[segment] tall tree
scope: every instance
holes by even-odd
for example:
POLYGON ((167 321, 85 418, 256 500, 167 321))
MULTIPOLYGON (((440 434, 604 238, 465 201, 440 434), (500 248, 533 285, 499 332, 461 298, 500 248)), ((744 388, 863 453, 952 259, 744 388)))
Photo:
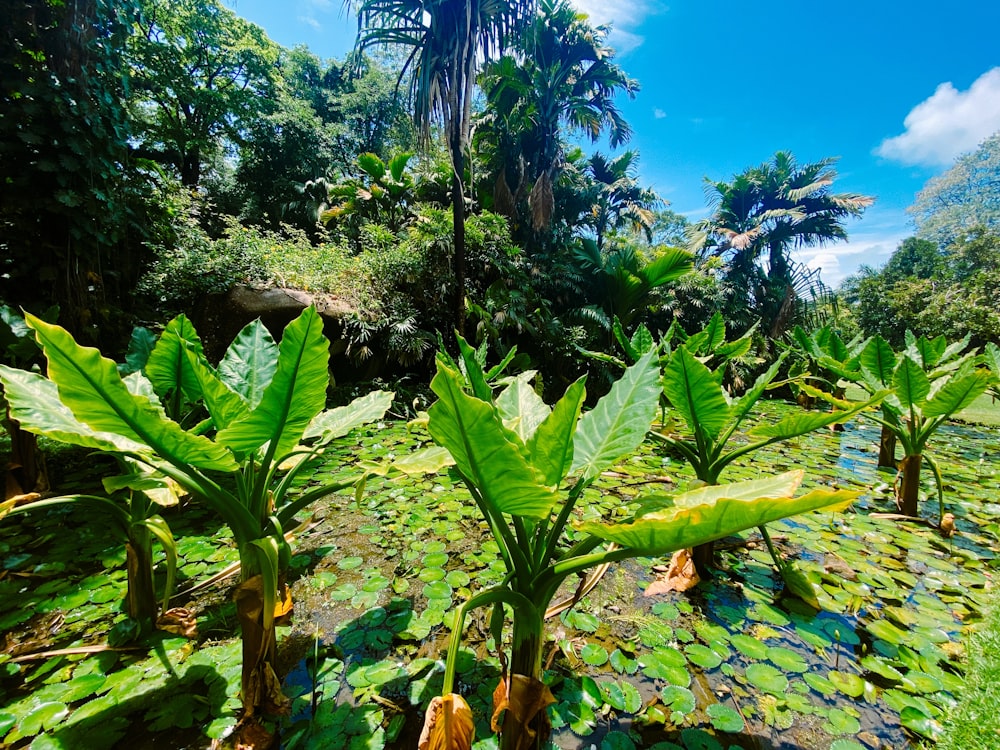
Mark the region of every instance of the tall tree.
POLYGON ((127 293, 129 278, 122 250, 130 225, 122 173, 127 167, 128 122, 121 103, 125 84, 119 51, 124 44, 134 4, 128 0, 85 0, 69 3, 52 0, 6 0, 0 26, 0 162, 4 167, 0 185, 0 298, 13 305, 48 306, 55 303, 61 306, 61 317, 68 327, 90 339, 108 312, 108 299, 119 300, 127 293))
POLYGON ((494 195, 497 208, 516 205, 518 196, 530 192, 531 221, 536 229, 548 227, 554 208, 552 185, 565 161, 563 131, 582 134, 594 143, 605 133, 613 149, 628 141, 632 131, 614 102, 620 92, 633 97, 640 86, 614 62, 614 50, 607 45, 608 26, 591 27, 586 15, 578 13, 567 0, 540 0, 539 11, 521 38, 515 54, 507 55, 484 69, 483 84, 489 103, 483 125, 484 141, 491 139, 497 144, 489 153, 495 181, 494 195))
POLYGON ((648 242, 652 241, 655 218, 654 209, 663 202, 652 189, 642 187, 637 180, 638 152, 628 150, 616 157, 609 157, 599 152, 594 153, 587 162, 587 172, 592 181, 593 191, 593 206, 590 219, 596 236, 597 250, 603 250, 606 238, 609 234, 626 227, 636 232, 644 233, 648 242))
POLYGON ((132 37, 129 52, 132 68, 133 112, 138 124, 136 134, 141 144, 139 151, 175 168, 184 185, 198 185, 204 164, 228 143, 241 144, 246 128, 268 112, 273 97, 279 50, 261 28, 244 20, 215 0, 139 0, 142 12, 136 32, 132 37))
POLYGON ((358 4, 359 34, 356 47, 360 51, 374 46, 399 45, 407 51, 400 80, 409 75, 409 97, 420 138, 425 147, 430 143, 432 125, 442 124, 452 164, 452 207, 454 223, 455 324, 460 333, 464 331, 466 270, 465 225, 465 176, 472 121, 471 114, 476 76, 483 62, 501 53, 533 9, 533 0, 364 0, 358 4))
POLYGON ((959 158, 952 167, 939 176, 931 179, 917 195, 914 204, 907 209, 914 219, 918 237, 934 242, 943 249, 977 226, 996 232, 1000 230, 1000 130, 983 142, 976 151, 959 158))
POLYGON ((832 158, 800 166, 790 152, 777 152, 770 161, 736 175, 731 182, 707 182, 706 192, 713 211, 711 216, 699 224, 691 247, 705 255, 718 255, 727 258, 729 279, 749 294, 744 302, 757 312, 770 336, 777 337, 789 321, 786 313, 795 300, 795 265, 790 254, 795 249, 847 238, 844 219, 861 215, 873 202, 872 197, 851 193, 834 194, 830 189, 836 177, 832 158))

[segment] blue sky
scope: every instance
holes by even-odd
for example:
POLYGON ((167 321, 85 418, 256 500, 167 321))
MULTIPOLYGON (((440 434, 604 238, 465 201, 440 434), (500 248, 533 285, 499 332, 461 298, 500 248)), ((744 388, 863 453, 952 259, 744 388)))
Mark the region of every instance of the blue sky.
MULTIPOLYGON (((766 161, 777 150, 790 150, 801 163, 839 155, 837 190, 875 195, 877 203, 849 227, 850 241, 803 251, 798 258, 823 269, 823 279, 833 286, 863 263, 876 266, 884 262, 900 240, 912 232, 905 210, 924 183, 1000 128, 1000 48, 992 39, 1000 24, 1000 3, 994 0, 819 2, 776 0, 572 0, 594 23, 612 23, 611 43, 618 51, 618 63, 642 85, 636 99, 620 103, 636 134, 628 147, 639 150, 641 178, 670 202, 670 207, 696 221, 707 213, 703 178, 728 179, 746 167, 766 161)), ((237 13, 263 27, 281 45, 305 44, 320 57, 342 57, 355 41, 356 19, 344 13, 342 0, 226 0, 237 13)))

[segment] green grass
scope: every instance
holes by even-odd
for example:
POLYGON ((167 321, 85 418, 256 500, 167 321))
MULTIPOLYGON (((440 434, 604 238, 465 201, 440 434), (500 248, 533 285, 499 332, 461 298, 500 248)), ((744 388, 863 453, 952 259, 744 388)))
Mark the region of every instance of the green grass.
POLYGON ((959 695, 959 703, 949 715, 945 723, 945 733, 936 750, 997 750, 1000 746, 1000 640, 1000 597, 994 592, 992 604, 979 628, 973 634, 968 644, 966 685, 959 695))

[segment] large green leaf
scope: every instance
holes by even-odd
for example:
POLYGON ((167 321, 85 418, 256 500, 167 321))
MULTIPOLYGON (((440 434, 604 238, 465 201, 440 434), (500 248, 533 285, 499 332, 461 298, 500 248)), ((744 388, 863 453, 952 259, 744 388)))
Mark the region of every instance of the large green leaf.
POLYGON ((586 522, 579 525, 580 531, 634 550, 641 554, 663 554, 715 540, 745 529, 758 526, 796 514, 822 508, 843 508, 861 493, 854 491, 817 490, 795 499, 783 493, 789 485, 788 477, 783 475, 772 479, 778 487, 772 492, 766 486, 763 493, 755 497, 738 483, 699 488, 697 498, 674 497, 674 506, 650 513, 629 523, 607 524, 600 522, 586 522))
POLYGON ((535 376, 535 371, 516 376, 512 381, 499 395, 496 400, 496 405, 504 424, 521 438, 526 444, 551 411, 528 381, 535 376))
POLYGON ((986 391, 993 379, 990 373, 984 370, 979 370, 964 377, 956 378, 949 381, 928 401, 923 405, 922 412, 926 417, 949 416, 968 407, 976 398, 986 391))
POLYGON ((269 442, 272 455, 280 456, 291 450, 300 440, 310 422, 325 407, 328 377, 329 344, 323 333, 323 322, 314 307, 308 307, 287 326, 283 332, 275 375, 263 393, 260 403, 245 419, 231 425, 217 434, 217 442, 230 447, 236 454, 247 454, 269 442))
POLYGON ((896 355, 892 348, 884 339, 876 335, 868 343, 861 352, 859 359, 861 367, 869 373, 880 386, 891 386, 894 371, 896 367, 897 361, 896 355))
POLYGON ((556 494, 544 486, 543 476, 526 461, 515 434, 503 427, 493 405, 464 393, 462 375, 438 361, 438 371, 430 386, 440 399, 429 408, 428 429, 438 444, 448 449, 461 473, 476 487, 484 500, 494 509, 506 513, 540 519, 547 517, 557 500, 556 494))
POLYGON ((644 354, 638 362, 630 367, 591 411, 583 415, 579 422, 574 439, 574 455, 571 473, 578 473, 583 481, 594 478, 621 458, 634 450, 642 443, 658 407, 661 390, 658 380, 658 366, 657 351, 653 349, 644 354))
POLYGON ((77 419, 97 432, 113 433, 146 446, 159 457, 177 466, 189 466, 226 471, 238 468, 230 452, 206 438, 188 433, 174 422, 163 418, 148 398, 130 393, 118 373, 115 363, 101 356, 99 350, 79 346, 64 329, 28 315, 26 319, 35 332, 48 360, 48 375, 57 386, 60 401, 66 405, 77 419))
POLYGON ((762 424, 751 430, 749 434, 753 437, 772 438, 778 440, 784 440, 803 435, 820 428, 834 424, 845 422, 866 408, 876 405, 882 400, 883 392, 876 397, 867 401, 854 404, 850 409, 839 409, 829 412, 798 412, 790 415, 773 424, 762 424))
POLYGON ((927 376, 919 365, 907 354, 902 356, 893 376, 893 384, 894 392, 903 408, 908 410, 911 406, 920 408, 930 392, 931 385, 927 376))
POLYGON ((639 274, 650 288, 655 288, 681 277, 690 272, 693 267, 693 257, 691 253, 678 248, 666 248, 660 252, 656 258, 639 269, 639 274))
POLYGON ((585 386, 585 379, 581 378, 571 385, 546 418, 538 427, 527 443, 528 452, 532 465, 542 473, 546 486, 554 487, 562 480, 572 465, 576 427, 586 393, 585 386))
POLYGON ((218 366, 218 377, 231 389, 242 396, 252 409, 257 407, 265 390, 272 380, 277 367, 278 347, 268 330, 258 318, 244 327, 230 345, 218 366))
POLYGON ((242 396, 231 389, 208 364, 204 357, 197 356, 194 352, 188 351, 189 366, 199 380, 205 406, 211 417, 216 430, 223 430, 233 423, 247 418, 250 412, 250 408, 242 396))
POLYGON ((680 412, 691 431, 696 434, 700 431, 713 438, 717 437, 730 419, 730 407, 722 387, 716 380, 711 371, 691 354, 686 345, 677 348, 664 370, 663 389, 671 405, 680 412))
POLYGON ((189 402, 194 403, 201 398, 200 383, 189 365, 185 350, 189 348, 198 355, 203 356, 202 344, 194 327, 187 317, 181 314, 169 322, 150 353, 144 369, 146 375, 152 383, 161 399, 177 398, 181 392, 189 402))
POLYGON ((392 403, 395 393, 386 391, 374 391, 355 399, 348 405, 323 411, 313 419, 303 435, 304 439, 321 437, 324 442, 345 435, 356 427, 382 419, 392 403))
POLYGON ((783 352, 773 364, 764 372, 759 375, 752 386, 736 401, 732 408, 732 419, 739 422, 749 413, 768 387, 775 379, 787 356, 787 352, 783 352))
POLYGON ((55 383, 36 373, 0 365, 0 380, 13 417, 24 430, 51 438, 58 441, 91 449, 111 452, 148 453, 149 449, 145 444, 115 433, 99 433, 78 420, 60 400, 55 383))

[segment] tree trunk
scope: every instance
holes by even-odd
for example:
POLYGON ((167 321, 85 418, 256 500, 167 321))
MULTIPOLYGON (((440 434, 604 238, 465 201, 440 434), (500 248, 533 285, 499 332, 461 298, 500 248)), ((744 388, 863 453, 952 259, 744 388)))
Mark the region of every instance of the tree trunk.
POLYGON ((195 147, 183 153, 181 169, 181 183, 186 187, 193 187, 197 186, 200 180, 200 149, 195 147))
POLYGON ((920 474, 922 454, 904 456, 899 465, 899 472, 897 492, 896 496, 899 512, 912 517, 918 517, 919 513, 918 505, 919 495, 920 474))
POLYGON ((126 563, 128 586, 126 602, 128 616, 141 623, 143 629, 155 627, 157 612, 157 601, 155 595, 152 567, 152 541, 150 532, 144 528, 140 530, 133 529, 126 543, 126 563))
POLYGON ((456 329, 460 335, 465 336, 466 259, 464 186, 462 177, 464 172, 464 153, 462 147, 461 135, 456 128, 451 138, 451 153, 453 170, 452 181, 452 195, 454 251, 455 295, 453 309, 456 329))
POLYGON ((505 714, 500 737, 500 750, 541 750, 547 743, 551 729, 546 707, 554 701, 547 686, 542 683, 542 652, 544 641, 544 616, 541 612, 535 617, 527 616, 522 612, 514 610, 510 679, 508 685, 508 698, 510 702, 505 714))
POLYGON ((878 460, 878 468, 886 468, 897 469, 897 464, 895 457, 895 451, 897 439, 896 434, 887 427, 883 425, 881 429, 878 460))

